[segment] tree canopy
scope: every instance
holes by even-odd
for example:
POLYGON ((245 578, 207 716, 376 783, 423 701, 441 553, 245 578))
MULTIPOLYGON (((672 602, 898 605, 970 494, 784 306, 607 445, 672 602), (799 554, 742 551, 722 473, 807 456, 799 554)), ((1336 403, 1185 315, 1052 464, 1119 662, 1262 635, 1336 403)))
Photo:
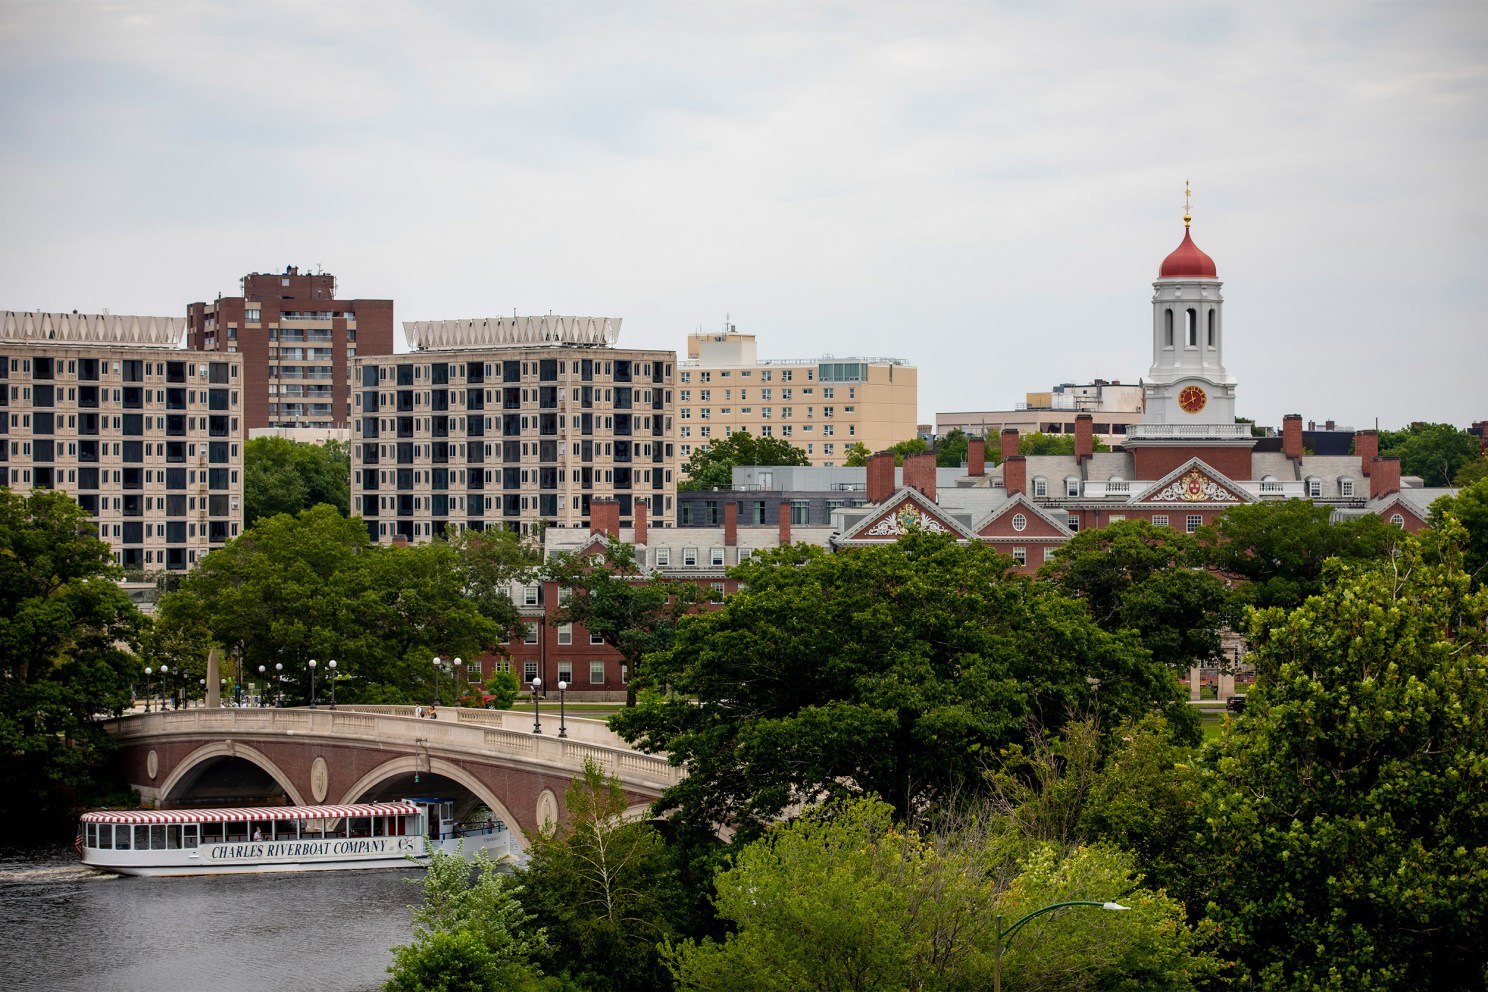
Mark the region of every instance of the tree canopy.
POLYGON ((345 516, 349 513, 350 455, 347 443, 333 440, 320 444, 301 443, 273 436, 249 439, 243 447, 244 497, 244 527, 252 527, 261 519, 281 513, 295 514, 321 503, 333 505, 345 516))
POLYGON ((733 489, 732 470, 735 465, 789 466, 806 466, 811 462, 803 450, 780 438, 772 437, 754 437, 746 431, 737 431, 724 438, 716 440, 696 449, 683 468, 688 477, 678 483, 678 490, 733 489))
POLYGON ((1399 456, 1402 475, 1419 476, 1427 486, 1450 486, 1460 470, 1480 460, 1480 439, 1449 424, 1429 423, 1416 423, 1400 431, 1381 431, 1379 435, 1379 454, 1399 456))

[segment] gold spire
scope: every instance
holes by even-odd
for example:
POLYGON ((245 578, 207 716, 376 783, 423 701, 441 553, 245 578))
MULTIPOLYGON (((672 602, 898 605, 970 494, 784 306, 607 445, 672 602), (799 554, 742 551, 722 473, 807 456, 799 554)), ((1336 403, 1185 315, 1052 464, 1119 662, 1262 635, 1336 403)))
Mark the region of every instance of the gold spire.
POLYGON ((1191 191, 1189 181, 1185 179, 1185 202, 1184 225, 1187 230, 1190 226, 1191 221, 1190 204, 1191 191))

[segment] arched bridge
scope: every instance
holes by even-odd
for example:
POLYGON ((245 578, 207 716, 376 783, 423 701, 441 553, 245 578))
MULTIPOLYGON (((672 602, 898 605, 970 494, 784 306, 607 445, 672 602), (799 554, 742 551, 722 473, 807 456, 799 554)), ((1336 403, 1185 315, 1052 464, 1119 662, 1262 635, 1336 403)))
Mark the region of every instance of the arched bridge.
POLYGON ((567 820, 564 792, 589 760, 620 779, 634 814, 641 810, 684 774, 664 757, 633 751, 598 719, 568 719, 561 738, 557 721, 543 719, 543 734, 534 733, 531 712, 443 709, 436 720, 421 717, 409 706, 360 706, 335 709, 211 708, 133 715, 111 721, 108 729, 120 745, 125 776, 146 803, 160 806, 209 805, 348 803, 421 795, 449 796, 456 800, 458 816, 479 815, 482 806, 506 824, 521 847, 546 822, 567 820))

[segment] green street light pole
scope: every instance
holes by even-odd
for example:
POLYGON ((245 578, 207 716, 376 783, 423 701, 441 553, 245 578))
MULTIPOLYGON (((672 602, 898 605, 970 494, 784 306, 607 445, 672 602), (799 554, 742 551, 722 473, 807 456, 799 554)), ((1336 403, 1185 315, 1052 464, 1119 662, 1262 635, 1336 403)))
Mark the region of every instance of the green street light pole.
POLYGON ((1081 906, 1094 907, 1111 911, 1125 911, 1131 908, 1111 901, 1104 902, 1086 901, 1066 901, 1042 907, 1027 914, 1005 929, 1002 924, 1003 918, 1001 913, 995 917, 996 939, 994 950, 994 992, 1001 992, 1001 961, 1005 945, 1020 928, 1035 917, 1066 907, 1081 906))

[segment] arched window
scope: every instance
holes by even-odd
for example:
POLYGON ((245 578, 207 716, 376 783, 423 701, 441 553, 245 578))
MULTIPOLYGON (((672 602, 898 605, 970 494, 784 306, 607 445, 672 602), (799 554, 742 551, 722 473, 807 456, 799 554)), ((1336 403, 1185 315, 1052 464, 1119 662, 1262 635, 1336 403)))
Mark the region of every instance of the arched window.
POLYGON ((1216 348, 1216 310, 1210 309, 1207 315, 1207 343, 1209 348, 1216 348))
POLYGON ((1390 518, 1390 523, 1396 526, 1404 528, 1405 522, 1403 515, 1399 513, 1395 513, 1390 518))
POLYGON ((1167 308, 1165 312, 1164 343, 1164 347, 1171 348, 1174 346, 1174 316, 1171 308, 1167 308))
POLYGON ((1197 337, 1198 331, 1196 310, 1188 307, 1185 311, 1185 337, 1186 347, 1197 347, 1197 337))
POLYGON ((1014 530, 1021 533, 1027 527, 1027 519, 1025 515, 1021 513, 1017 513, 1012 517, 1011 524, 1014 530))

